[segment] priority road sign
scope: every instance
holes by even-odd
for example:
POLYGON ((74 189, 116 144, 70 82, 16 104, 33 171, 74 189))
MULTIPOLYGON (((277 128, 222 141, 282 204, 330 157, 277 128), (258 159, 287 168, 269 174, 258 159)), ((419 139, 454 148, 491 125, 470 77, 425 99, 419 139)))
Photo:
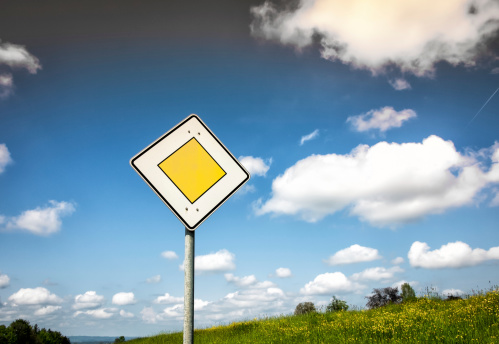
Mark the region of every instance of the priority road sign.
POLYGON ((188 117, 155 141, 131 159, 130 164, 135 170, 163 201, 189 230, 193 231, 222 204, 250 179, 249 173, 202 121, 198 116, 193 114, 188 117))

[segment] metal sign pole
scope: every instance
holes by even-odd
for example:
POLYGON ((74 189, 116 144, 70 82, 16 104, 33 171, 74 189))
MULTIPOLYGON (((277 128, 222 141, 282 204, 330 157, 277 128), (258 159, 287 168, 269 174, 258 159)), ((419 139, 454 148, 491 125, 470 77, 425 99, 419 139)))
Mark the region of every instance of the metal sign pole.
POLYGON ((185 249, 184 272, 184 321, 183 340, 183 344, 193 344, 194 340, 194 274, 195 242, 195 232, 185 228, 185 249))

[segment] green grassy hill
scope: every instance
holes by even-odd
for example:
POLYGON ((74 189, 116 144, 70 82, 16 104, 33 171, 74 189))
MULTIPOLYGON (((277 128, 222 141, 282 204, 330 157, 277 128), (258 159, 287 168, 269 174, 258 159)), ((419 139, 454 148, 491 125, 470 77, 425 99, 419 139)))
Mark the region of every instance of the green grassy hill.
MULTIPOLYGON (((315 313, 299 316, 286 316, 242 322, 195 331, 195 344, 208 343, 284 343, 288 344, 319 343, 464 343, 499 344, 499 291, 493 291, 482 295, 473 296, 467 299, 448 301, 433 298, 420 298, 412 302, 396 305, 391 305, 373 310, 326 313, 315 313)), ((136 339, 129 342, 135 344, 153 344, 182 343, 182 333, 170 333, 147 338, 136 339)))

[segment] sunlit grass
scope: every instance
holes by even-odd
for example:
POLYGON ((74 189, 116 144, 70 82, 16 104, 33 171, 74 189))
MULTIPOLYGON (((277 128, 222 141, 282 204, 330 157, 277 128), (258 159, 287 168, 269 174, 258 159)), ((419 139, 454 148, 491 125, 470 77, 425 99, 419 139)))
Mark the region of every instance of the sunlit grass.
MULTIPOLYGON (((234 323, 195 331, 195 343, 346 343, 499 343, 499 291, 491 291, 460 300, 446 301, 433 298, 420 298, 414 301, 398 305, 390 305, 379 309, 328 313, 315 313, 298 316, 285 316, 234 323)), ((151 344, 182 343, 182 333, 174 333, 133 340, 132 344, 151 344)))

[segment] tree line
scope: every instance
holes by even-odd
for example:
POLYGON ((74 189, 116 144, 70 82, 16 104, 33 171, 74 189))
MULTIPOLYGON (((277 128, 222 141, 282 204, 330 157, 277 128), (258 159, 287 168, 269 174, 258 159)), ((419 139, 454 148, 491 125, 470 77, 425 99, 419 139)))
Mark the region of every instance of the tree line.
MULTIPOLYGON (((379 308, 391 304, 397 304, 403 302, 409 302, 416 299, 416 295, 414 289, 407 283, 401 284, 401 295, 397 287, 375 288, 373 291, 372 295, 366 297, 368 300, 366 306, 369 309, 379 308)), ((348 311, 349 307, 345 301, 338 299, 334 296, 326 307, 326 312, 348 311)), ((297 315, 305 314, 313 312, 317 312, 315 305, 311 302, 302 302, 296 306, 294 314, 297 315)))
POLYGON ((70 340, 59 332, 44 328, 40 329, 36 323, 33 327, 30 325, 29 321, 21 319, 17 319, 8 326, 0 325, 0 344, 71 344, 70 340))

